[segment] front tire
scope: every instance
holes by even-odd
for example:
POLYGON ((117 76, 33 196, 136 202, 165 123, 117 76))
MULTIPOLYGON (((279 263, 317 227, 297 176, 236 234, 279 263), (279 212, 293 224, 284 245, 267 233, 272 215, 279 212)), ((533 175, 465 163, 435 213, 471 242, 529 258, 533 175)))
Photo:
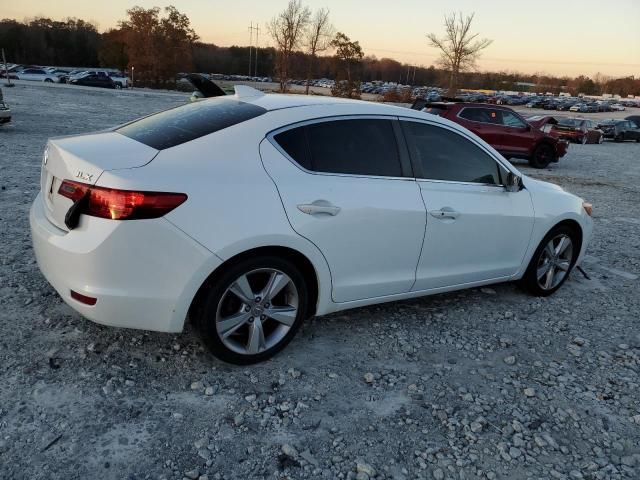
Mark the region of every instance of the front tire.
POLYGON ((541 169, 547 167, 551 161, 553 161, 556 157, 555 153, 553 149, 550 144, 544 143, 540 143, 535 149, 532 156, 529 161, 530 165, 535 168, 541 169))
POLYGON ((579 254, 580 248, 578 241, 578 236, 574 230, 566 226, 560 226, 551 230, 544 238, 534 254, 520 283, 524 288, 534 295, 539 296, 548 296, 556 292, 566 280, 574 266, 579 254))
POLYGON ((264 256, 243 260, 230 267, 208 285, 201 307, 195 316, 196 324, 211 352, 218 358, 226 362, 239 365, 258 363, 271 357, 283 349, 292 339, 306 317, 308 309, 308 289, 303 275, 292 262, 278 257, 264 256))

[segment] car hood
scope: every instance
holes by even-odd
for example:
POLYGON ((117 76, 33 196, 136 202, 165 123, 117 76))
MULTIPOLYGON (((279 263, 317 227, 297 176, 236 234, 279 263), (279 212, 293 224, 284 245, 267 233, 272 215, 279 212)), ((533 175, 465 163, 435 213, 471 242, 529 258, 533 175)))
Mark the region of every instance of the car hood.
POLYGON ((522 180, 525 187, 531 191, 550 191, 563 192, 567 193, 561 186, 548 182, 540 180, 535 179, 529 176, 523 175, 522 180))

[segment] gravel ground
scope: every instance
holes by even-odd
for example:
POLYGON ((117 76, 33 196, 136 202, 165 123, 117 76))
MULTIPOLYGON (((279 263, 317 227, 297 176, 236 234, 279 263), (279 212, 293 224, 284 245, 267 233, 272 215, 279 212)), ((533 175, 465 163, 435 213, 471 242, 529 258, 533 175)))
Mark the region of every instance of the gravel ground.
POLYGON ((101 327, 81 318, 62 302, 37 269, 30 245, 27 208, 37 193, 42 150, 47 137, 96 130, 186 101, 185 95, 106 92, 19 86, 4 91, 16 121, 0 132, 0 478, 15 479, 256 479, 260 478, 433 479, 640 479, 640 344, 638 278, 640 274, 640 144, 572 145, 567 156, 545 171, 522 171, 557 183, 595 203, 595 236, 584 265, 591 281, 576 272, 553 298, 535 299, 509 284, 360 309, 308 321, 289 347, 273 360, 246 369, 222 364, 205 351, 190 326, 179 336, 101 327))

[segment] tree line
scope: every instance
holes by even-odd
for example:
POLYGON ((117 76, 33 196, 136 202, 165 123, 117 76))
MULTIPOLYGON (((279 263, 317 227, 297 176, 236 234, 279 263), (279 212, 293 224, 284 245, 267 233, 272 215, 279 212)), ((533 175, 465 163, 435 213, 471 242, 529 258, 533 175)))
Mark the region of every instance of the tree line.
MULTIPOLYGON (((48 66, 115 68, 128 71, 134 66, 136 85, 171 88, 175 85, 177 73, 190 71, 236 75, 249 75, 250 71, 258 75, 285 79, 330 78, 347 81, 387 81, 407 84, 449 87, 451 78, 451 70, 444 61, 428 67, 416 67, 390 59, 367 55, 357 41, 350 39, 346 33, 336 32, 329 19, 329 11, 322 9, 312 13, 297 1, 304 18, 296 40, 284 51, 282 44, 274 40, 275 47, 258 49, 257 69, 249 70, 249 46, 223 47, 200 41, 188 18, 174 7, 150 8, 133 7, 126 12, 126 17, 114 28, 102 33, 91 22, 74 18, 59 21, 46 18, 37 18, 22 22, 11 19, 0 20, 0 47, 4 48, 8 62, 48 66), (282 62, 286 52, 286 67, 282 62)), ((613 78, 603 75, 570 77, 541 74, 524 74, 516 72, 480 72, 472 70, 459 72, 457 82, 463 88, 499 90, 526 90, 593 94, 612 93, 623 95, 640 95, 640 78, 613 78), (519 86, 519 82, 535 84, 530 88, 519 86)), ((270 31, 276 26, 280 13, 269 24, 270 31)))

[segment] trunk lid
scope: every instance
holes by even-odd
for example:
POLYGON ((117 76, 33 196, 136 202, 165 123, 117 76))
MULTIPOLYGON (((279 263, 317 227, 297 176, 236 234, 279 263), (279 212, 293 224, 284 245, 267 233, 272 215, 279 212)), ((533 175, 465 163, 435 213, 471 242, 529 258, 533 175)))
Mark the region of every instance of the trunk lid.
POLYGON ((68 231, 65 222, 65 217, 69 209, 73 204, 71 200, 58 194, 58 190, 62 182, 66 179, 94 185, 104 171, 141 167, 150 162, 158 154, 157 150, 115 132, 102 132, 92 134, 52 139, 48 142, 43 161, 41 176, 41 190, 47 218, 58 228, 68 231))

